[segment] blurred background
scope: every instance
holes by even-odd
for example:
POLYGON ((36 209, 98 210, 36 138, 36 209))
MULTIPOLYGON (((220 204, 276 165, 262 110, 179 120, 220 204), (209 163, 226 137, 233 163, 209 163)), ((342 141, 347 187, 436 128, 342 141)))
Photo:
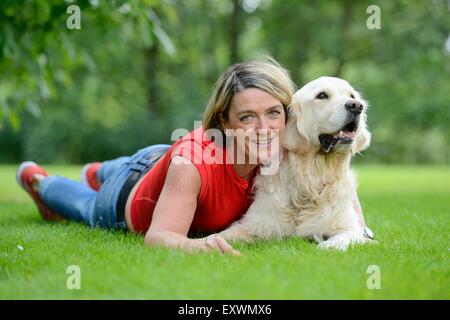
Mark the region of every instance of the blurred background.
POLYGON ((15 163, 27 159, 45 163, 81 163, 112 158, 133 153, 139 148, 156 143, 170 143, 171 132, 177 128, 193 129, 193 121, 202 119, 202 114, 217 77, 232 63, 270 54, 287 68, 298 87, 322 75, 343 77, 361 91, 370 104, 368 124, 373 134, 372 146, 357 161, 368 163, 407 163, 450 164, 450 0, 320 1, 280 0, 105 0, 79 1, 45 0, 14 1, 2 0, 0 4, 0 163, 15 163), (367 22, 371 15, 366 11, 371 4, 380 7, 381 29, 368 29, 367 22), (67 12, 69 5, 77 5, 80 10, 80 29, 70 29, 74 11, 67 12))

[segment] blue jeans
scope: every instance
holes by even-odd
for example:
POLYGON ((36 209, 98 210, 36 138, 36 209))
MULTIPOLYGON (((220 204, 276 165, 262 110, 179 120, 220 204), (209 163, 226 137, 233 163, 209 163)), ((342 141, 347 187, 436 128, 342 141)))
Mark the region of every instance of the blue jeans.
POLYGON ((92 227, 98 227, 110 229, 116 229, 127 230, 126 222, 116 222, 116 206, 120 192, 127 179, 133 171, 141 172, 154 165, 144 158, 154 152, 158 152, 162 150, 166 150, 171 146, 161 144, 151 146, 140 150, 130 157, 122 157, 112 160, 103 162, 97 174, 97 176, 101 183, 101 187, 98 192, 83 184, 60 176, 51 176, 41 180, 38 192, 45 203, 59 215, 68 220, 76 221, 85 223, 92 227))

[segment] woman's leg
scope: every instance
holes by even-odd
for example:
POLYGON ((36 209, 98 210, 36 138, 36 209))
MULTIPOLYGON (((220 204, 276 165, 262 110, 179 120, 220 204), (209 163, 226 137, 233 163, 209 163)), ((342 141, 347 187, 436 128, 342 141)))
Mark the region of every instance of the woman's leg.
POLYGON ((109 174, 98 193, 87 185, 57 176, 48 177, 46 172, 36 164, 31 162, 22 163, 17 170, 17 181, 32 197, 45 220, 53 220, 56 215, 72 221, 82 222, 92 227, 97 227, 123 229, 127 228, 126 223, 120 219, 116 219, 117 201, 122 188, 132 171, 143 170, 152 164, 151 160, 145 159, 146 156, 160 150, 164 152, 171 146, 167 145, 155 145, 140 150, 130 158, 125 157, 114 160, 106 164, 105 177, 109 174), (39 173, 40 178, 36 179, 39 173))
MULTIPOLYGON (((112 160, 108 160, 100 163, 100 165, 96 173, 96 177, 101 186, 101 184, 102 184, 110 177, 123 165, 129 162, 135 154, 132 156, 125 156, 117 158, 112 160)), ((160 144, 158 145, 154 145, 149 148, 153 149, 164 148, 168 147, 170 145, 166 145, 160 144)), ((146 149, 145 147, 144 149, 140 149, 142 150, 146 149)), ((140 152, 139 150, 138 153, 140 152)))
POLYGON ((84 184, 88 186, 95 191, 99 191, 101 186, 120 166, 128 161, 131 157, 121 157, 116 159, 102 162, 95 162, 89 163, 84 166, 81 171, 80 177, 80 181, 84 184))
POLYGON ((97 172, 97 178, 101 184, 104 182, 116 172, 122 165, 129 161, 131 157, 127 156, 123 156, 125 157, 120 157, 115 159, 102 162, 100 167, 97 172))
POLYGON ((92 227, 99 227, 109 229, 127 229, 125 222, 116 221, 116 207, 117 197, 125 180, 116 178, 121 176, 120 172, 128 166, 125 163, 121 170, 116 171, 110 178, 106 180, 105 184, 98 192, 83 184, 69 179, 57 176, 45 177, 40 180, 38 187, 38 193, 44 204, 52 210, 58 215, 68 220, 84 223, 92 227))
POLYGON ((43 179, 39 182, 38 192, 44 203, 62 217, 68 220, 85 223, 93 227, 97 225, 95 211, 95 201, 98 193, 82 183, 76 182, 69 179, 57 176, 51 176, 43 179))

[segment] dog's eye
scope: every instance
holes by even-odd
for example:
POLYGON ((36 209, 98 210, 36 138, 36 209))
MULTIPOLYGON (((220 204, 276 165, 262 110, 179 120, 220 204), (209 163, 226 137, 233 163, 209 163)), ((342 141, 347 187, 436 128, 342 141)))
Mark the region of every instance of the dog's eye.
POLYGON ((355 99, 355 96, 352 94, 349 96, 353 99, 355 99))
POLYGON ((328 95, 324 92, 320 92, 316 97, 316 99, 327 99, 328 97, 328 95))

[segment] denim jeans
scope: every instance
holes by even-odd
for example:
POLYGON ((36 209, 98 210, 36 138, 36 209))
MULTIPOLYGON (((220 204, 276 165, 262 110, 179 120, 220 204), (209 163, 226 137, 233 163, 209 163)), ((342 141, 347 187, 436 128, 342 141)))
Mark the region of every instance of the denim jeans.
POLYGON ((119 195, 122 188, 130 174, 134 171, 142 172, 152 165, 145 157, 154 152, 158 152, 162 150, 166 151, 171 146, 161 144, 150 146, 141 150, 129 157, 121 157, 116 159, 103 162, 97 174, 98 179, 101 181, 101 186, 98 192, 83 184, 60 176, 51 176, 44 179, 40 182, 39 193, 44 202, 59 215, 68 220, 76 221, 85 223, 92 227, 98 227, 110 229, 116 229, 127 230, 126 222, 116 222, 116 207, 119 195))

